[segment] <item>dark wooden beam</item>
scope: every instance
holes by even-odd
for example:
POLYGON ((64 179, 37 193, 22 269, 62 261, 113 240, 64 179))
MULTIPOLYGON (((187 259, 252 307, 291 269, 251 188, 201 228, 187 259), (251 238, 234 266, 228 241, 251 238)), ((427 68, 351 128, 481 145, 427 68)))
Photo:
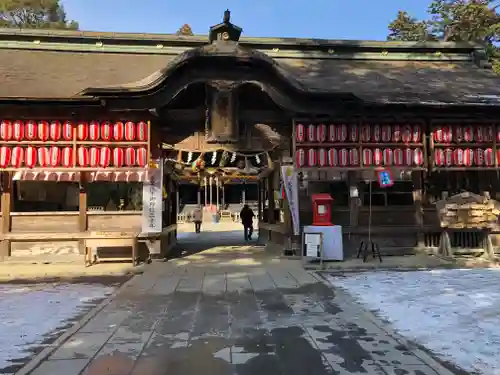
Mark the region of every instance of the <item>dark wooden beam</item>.
MULTIPOLYGON (((238 117, 240 122, 252 123, 279 123, 287 119, 289 117, 283 111, 265 110, 241 110, 238 117)), ((197 108, 195 109, 172 109, 165 111, 163 115, 165 119, 170 121, 193 122, 205 122, 205 108, 197 108)))

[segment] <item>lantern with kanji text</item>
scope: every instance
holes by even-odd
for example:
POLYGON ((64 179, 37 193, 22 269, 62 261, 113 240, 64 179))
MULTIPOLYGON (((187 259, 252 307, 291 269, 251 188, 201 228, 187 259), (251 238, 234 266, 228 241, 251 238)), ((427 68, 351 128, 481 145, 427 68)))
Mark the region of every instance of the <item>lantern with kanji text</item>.
POLYGON ((113 139, 117 141, 122 141, 124 137, 124 126, 123 122, 119 121, 117 123, 116 121, 113 127, 113 139))
POLYGON ((307 166, 310 167, 316 166, 317 160, 316 150, 312 148, 309 148, 307 152, 307 166))
POLYGON ((327 153, 325 149, 324 148, 320 148, 317 152, 318 165, 321 167, 323 167, 327 165, 327 153))
POLYGON ((381 139, 382 134, 381 133, 381 129, 380 125, 376 124, 373 128, 373 141, 375 142, 379 142, 381 139))
POLYGON ((487 148, 484 152, 484 161, 485 165, 489 167, 493 166, 495 161, 494 158, 494 154, 492 149, 491 148, 487 148))
POLYGON ((95 147, 91 147, 89 150, 89 163, 90 167, 94 168, 99 166, 100 156, 100 152, 99 148, 95 147))
POLYGON ((65 121, 62 126, 62 136, 64 140, 69 141, 73 140, 73 136, 74 136, 73 132, 74 130, 73 123, 70 121, 65 121))
POLYGON ((100 126, 99 122, 95 121, 91 121, 89 124, 89 129, 88 134, 89 140, 94 141, 95 141, 99 140, 100 136, 100 126))
POLYGON ((125 150, 125 158, 124 156, 125 161, 125 165, 131 167, 129 166, 134 166, 136 163, 136 152, 134 148, 132 147, 127 147, 125 150))
POLYGON ((137 165, 140 167, 145 167, 148 163, 147 153, 147 149, 145 147, 141 147, 137 149, 137 156, 136 154, 137 160, 137 165))
POLYGON ((9 166, 11 158, 11 148, 7 146, 4 146, 0 147, 0 168, 6 168, 9 166))
POLYGON ((24 125, 23 121, 17 120, 13 122, 13 139, 17 141, 22 141, 24 137, 24 125))
POLYGON ((385 148, 383 151, 383 163, 385 166, 389 166, 393 164, 393 154, 392 149, 388 148, 385 148))
POLYGON ((315 136, 316 136, 315 126, 313 124, 309 124, 307 127, 306 136, 308 142, 315 142, 316 138, 315 136))
POLYGON ((331 123, 328 127, 328 141, 331 142, 336 142, 337 140, 336 125, 332 124, 331 123))
POLYGON ((38 139, 41 141, 47 141, 49 138, 50 134, 49 123, 46 121, 39 121, 38 124, 37 129, 38 127, 38 139))
POLYGON ((112 138, 112 126, 110 122, 109 121, 105 121, 101 123, 100 132, 100 136, 103 141, 110 141, 112 138))
POLYGON ((485 163, 485 150, 480 148, 476 148, 474 152, 474 164, 477 166, 483 166, 485 163))
POLYGON ((392 126, 392 142, 397 143, 401 141, 401 129, 400 125, 396 124, 392 126))
POLYGON ((410 143, 412 139, 412 129, 411 125, 405 124, 402 129, 401 138, 403 143, 410 143))
POLYGON ((115 148, 113 151, 113 156, 112 161, 113 159, 113 165, 116 167, 122 167, 124 164, 124 152, 122 148, 115 148))
POLYGON ((137 140, 140 141, 147 141, 148 139, 148 126, 147 122, 143 121, 141 121, 137 123, 137 140))
POLYGON ((86 141, 88 137, 89 133, 88 123, 84 122, 78 122, 77 125, 77 139, 81 141, 86 141))
POLYGON ((391 126, 389 125, 383 125, 382 128, 381 133, 382 131, 381 137, 383 142, 390 142, 391 140, 391 126))
POLYGON ((12 148, 11 157, 11 166, 15 168, 19 168, 22 166, 24 159, 24 152, 22 148, 18 146, 16 146, 12 148))
POLYGON ((37 129, 37 124, 35 121, 31 120, 30 120, 25 123, 25 132, 24 132, 26 141, 27 140, 32 141, 36 139, 38 134, 37 129))
POLYGON ((329 166, 338 166, 339 163, 338 158, 338 153, 337 149, 333 148, 330 148, 328 151, 328 162, 329 166))
POLYGON ((89 153, 88 148, 84 147, 79 147, 77 151, 77 161, 79 166, 82 167, 88 167, 89 163, 89 153))
POLYGON ((341 166, 345 166, 349 165, 349 151, 346 149, 344 148, 339 151, 339 163, 341 166))
POLYGON ((61 163, 63 167, 68 168, 73 167, 73 151, 72 147, 64 147, 62 150, 61 159, 61 163))
POLYGON ((371 129, 370 125, 366 124, 361 126, 361 141, 364 142, 369 142, 371 138, 371 129))
POLYGON ((316 140, 321 143, 321 142, 325 142, 327 137, 327 130, 326 125, 322 124, 319 124, 316 128, 316 140))
POLYGON ((305 138, 305 126, 302 124, 298 124, 297 123, 295 131, 296 130, 295 136, 297 142, 304 142, 305 138))
POLYGON ((465 149, 464 152, 464 166, 469 166, 473 165, 474 161, 474 153, 472 149, 465 149))
POLYGON ((59 147, 54 146, 50 148, 49 153, 50 158, 49 160, 49 164, 51 167, 55 167, 60 166, 61 157, 61 153, 59 147))
POLYGON ((299 168, 304 166, 305 164, 305 150, 301 148, 297 149, 296 150, 296 164, 299 168))
POLYGON ((111 150, 107 147, 101 147, 99 151, 99 160, 98 165, 101 167, 105 168, 109 166, 110 164, 111 154, 111 150))
POLYGON ((415 143, 419 143, 421 141, 422 129, 421 125, 417 124, 416 123, 413 127, 412 141, 415 143))
POLYGON ((402 149, 398 148, 396 149, 394 149, 393 154, 394 163, 396 166, 400 166, 404 165, 404 154, 402 149))
MULTIPOLYGON (((357 125, 351 125, 349 128, 349 137, 350 141, 355 142, 357 142, 359 137, 359 130, 357 125)), ((347 134, 347 128, 346 130, 346 136, 347 134)), ((344 139, 345 141, 345 138, 344 139)))
POLYGON ((379 148, 375 148, 373 151, 373 164, 377 166, 378 166, 382 165, 383 161, 383 159, 382 150, 379 148))
POLYGON ((352 166, 358 166, 359 164, 359 150, 355 148, 353 148, 349 150, 349 164, 352 166))
POLYGON ((25 154, 24 158, 26 167, 31 168, 35 167, 37 163, 37 150, 32 146, 28 146, 25 150, 25 154))
POLYGON ((126 141, 134 141, 136 137, 136 128, 134 122, 128 121, 125 124, 124 136, 126 141))
POLYGON ((38 163, 40 167, 46 167, 50 165, 50 153, 49 148, 45 147, 41 147, 39 148, 38 149, 38 163))
POLYGON ((60 122, 58 121, 51 121, 49 127, 49 137, 51 141, 59 141, 62 135, 62 127, 60 122))
POLYGON ((0 138, 3 140, 7 141, 12 139, 13 135, 13 126, 11 122, 12 121, 4 120, 0 122, 0 138))

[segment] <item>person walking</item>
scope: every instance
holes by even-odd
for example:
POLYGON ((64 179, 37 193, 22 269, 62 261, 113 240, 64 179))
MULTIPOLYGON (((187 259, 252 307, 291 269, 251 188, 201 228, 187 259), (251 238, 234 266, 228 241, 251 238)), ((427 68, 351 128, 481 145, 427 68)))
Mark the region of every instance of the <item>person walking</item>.
POLYGON ((201 231, 201 226, 203 218, 203 211, 201 207, 202 206, 197 206, 193 213, 193 219, 195 226, 195 231, 196 233, 200 233, 201 231))
POLYGON ((245 204, 240 213, 240 217, 242 224, 244 228, 244 237, 245 241, 248 241, 252 239, 253 229, 253 219, 255 216, 253 210, 246 204, 245 204))

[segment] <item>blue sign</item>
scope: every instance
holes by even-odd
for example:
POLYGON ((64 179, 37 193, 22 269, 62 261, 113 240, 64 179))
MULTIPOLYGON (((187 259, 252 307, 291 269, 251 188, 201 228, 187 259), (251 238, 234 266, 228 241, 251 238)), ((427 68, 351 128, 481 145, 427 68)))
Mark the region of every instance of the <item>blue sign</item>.
POLYGON ((391 172, 388 170, 382 170, 377 172, 378 177, 378 181, 381 188, 389 187, 393 185, 394 183, 391 172))

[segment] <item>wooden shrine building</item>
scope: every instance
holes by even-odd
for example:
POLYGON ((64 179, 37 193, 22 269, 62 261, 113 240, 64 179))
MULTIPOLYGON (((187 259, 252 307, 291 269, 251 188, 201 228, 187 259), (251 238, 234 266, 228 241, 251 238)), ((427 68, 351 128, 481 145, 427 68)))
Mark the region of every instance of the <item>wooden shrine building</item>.
POLYGON ((208 35, 189 36, 42 30, 0 30, 1 83, 0 88, 0 167, 2 171, 2 226, 3 256, 11 252, 10 242, 22 237, 55 238, 57 233, 141 232, 142 185, 160 158, 163 165, 164 200, 163 225, 174 233, 180 201, 224 205, 229 196, 238 202, 243 184, 258 207, 261 240, 283 242, 290 237, 291 227, 287 205, 275 192, 280 190, 279 165, 292 163, 299 171, 301 225, 311 223, 310 193, 330 193, 334 200, 332 222, 343 226, 345 233, 364 235, 368 222, 369 185, 376 167, 390 167, 397 182, 390 188, 382 189, 372 182, 372 225, 384 248, 395 249, 436 246, 436 238, 442 230, 434 204, 444 196, 465 191, 499 197, 500 123, 500 78, 492 72, 481 47, 472 44, 357 41, 242 37, 242 29, 232 24, 227 11, 222 22, 210 28, 208 35))

